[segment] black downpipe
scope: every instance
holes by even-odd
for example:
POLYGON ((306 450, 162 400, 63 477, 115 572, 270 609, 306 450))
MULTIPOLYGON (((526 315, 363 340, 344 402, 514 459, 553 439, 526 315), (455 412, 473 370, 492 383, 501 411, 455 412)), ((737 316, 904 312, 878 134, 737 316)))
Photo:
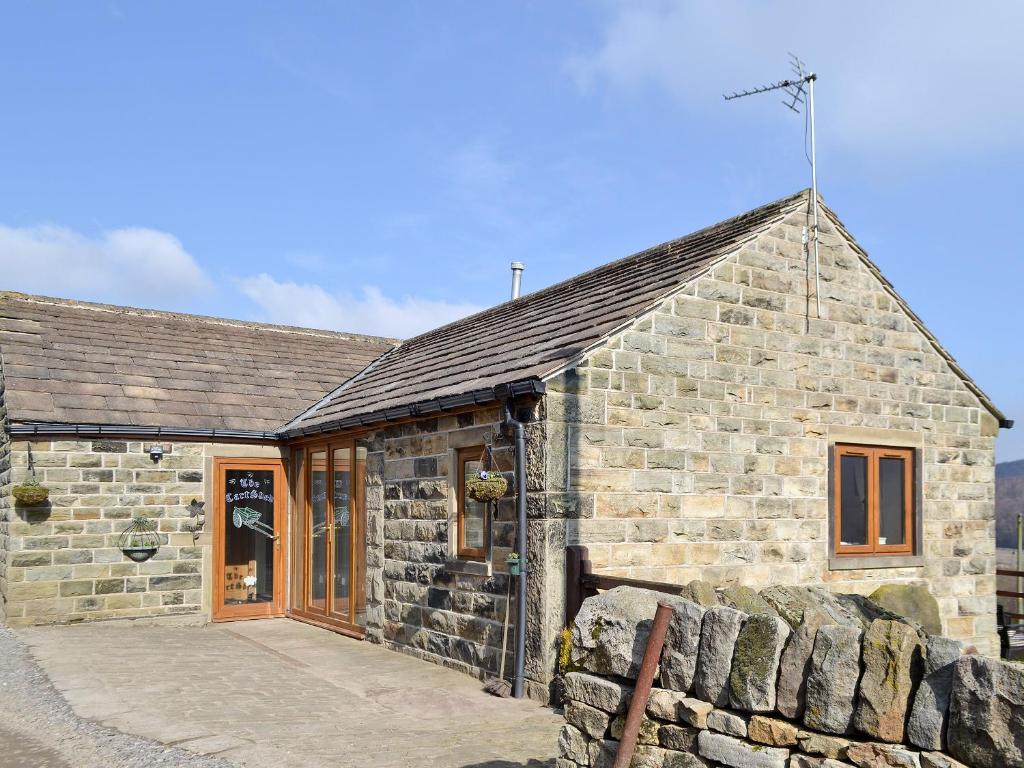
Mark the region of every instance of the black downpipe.
POLYGON ((515 444, 515 478, 517 519, 516 536, 516 549, 520 562, 520 574, 517 581, 517 603, 515 632, 513 697, 522 698, 524 693, 527 596, 527 530, 526 495, 526 445, 524 424, 512 417, 509 400, 504 401, 504 426, 513 429, 515 444))

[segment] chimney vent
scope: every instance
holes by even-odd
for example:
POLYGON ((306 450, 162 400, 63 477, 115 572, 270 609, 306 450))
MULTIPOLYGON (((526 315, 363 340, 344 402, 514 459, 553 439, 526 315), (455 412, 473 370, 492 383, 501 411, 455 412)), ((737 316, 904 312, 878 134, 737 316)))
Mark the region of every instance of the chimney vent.
POLYGON ((511 263, 512 276, 511 299, 514 300, 520 297, 522 273, 525 267, 525 265, 521 262, 516 261, 511 263))

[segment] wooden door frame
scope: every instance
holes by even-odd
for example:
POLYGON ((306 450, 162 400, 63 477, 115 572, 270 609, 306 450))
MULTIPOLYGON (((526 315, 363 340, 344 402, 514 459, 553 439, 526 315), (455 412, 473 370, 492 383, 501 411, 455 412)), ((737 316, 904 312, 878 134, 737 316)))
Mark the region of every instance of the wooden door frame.
POLYGON ((213 492, 214 496, 213 525, 213 570, 211 606, 211 617, 214 622, 278 617, 285 616, 285 594, 287 577, 284 554, 287 548, 288 483, 285 460, 277 458, 226 458, 213 458, 213 492), (266 471, 268 468, 274 472, 274 528, 276 535, 273 560, 274 576, 273 592, 275 597, 271 602, 240 606, 228 606, 224 604, 224 591, 225 511, 224 476, 227 469, 266 471))
POLYGON ((327 474, 327 519, 330 523, 334 518, 334 449, 350 448, 350 508, 351 546, 349 572, 349 588, 350 600, 348 616, 354 620, 355 614, 354 608, 360 596, 365 596, 365 523, 362 519, 366 509, 361 509, 365 480, 356 470, 358 463, 357 436, 353 435, 304 444, 303 476, 297 481, 303 484, 303 505, 295 513, 303 516, 303 539, 301 549, 301 579, 300 604, 292 607, 288 613, 290 617, 360 638, 365 635, 365 628, 352 621, 340 619, 330 611, 334 600, 334 561, 335 553, 333 525, 329 526, 331 538, 325 543, 327 576, 325 594, 325 606, 323 610, 309 607, 312 575, 310 555, 312 465, 312 455, 321 451, 325 453, 327 474))

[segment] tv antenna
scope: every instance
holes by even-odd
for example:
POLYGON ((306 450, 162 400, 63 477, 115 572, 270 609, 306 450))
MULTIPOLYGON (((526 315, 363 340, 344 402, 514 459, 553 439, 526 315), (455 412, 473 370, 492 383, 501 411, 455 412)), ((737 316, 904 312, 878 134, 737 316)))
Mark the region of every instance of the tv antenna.
POLYGON ((806 106, 809 123, 810 143, 810 154, 808 158, 811 168, 812 208, 812 222, 810 240, 812 244, 815 276, 815 295, 817 315, 820 319, 820 278, 818 248, 818 202, 816 176, 816 157, 814 95, 814 84, 817 77, 815 73, 807 71, 804 63, 796 55, 789 53, 793 77, 753 88, 729 94, 723 94, 723 98, 728 101, 758 94, 781 90, 786 94, 786 98, 781 102, 788 108, 799 115, 802 105, 806 106))

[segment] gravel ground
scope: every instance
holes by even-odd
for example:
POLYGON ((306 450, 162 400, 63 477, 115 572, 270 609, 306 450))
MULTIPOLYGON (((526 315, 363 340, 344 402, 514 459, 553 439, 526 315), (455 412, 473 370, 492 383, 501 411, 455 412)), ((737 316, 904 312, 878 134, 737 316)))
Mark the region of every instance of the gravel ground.
POLYGON ((23 643, 7 628, 0 626, 0 764, 6 768, 139 768, 162 767, 203 768, 236 768, 235 764, 213 757, 200 756, 190 752, 118 732, 79 718, 72 710, 31 657, 23 643))

